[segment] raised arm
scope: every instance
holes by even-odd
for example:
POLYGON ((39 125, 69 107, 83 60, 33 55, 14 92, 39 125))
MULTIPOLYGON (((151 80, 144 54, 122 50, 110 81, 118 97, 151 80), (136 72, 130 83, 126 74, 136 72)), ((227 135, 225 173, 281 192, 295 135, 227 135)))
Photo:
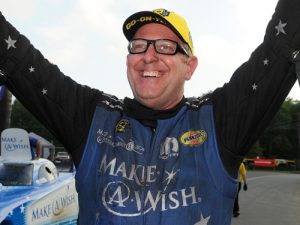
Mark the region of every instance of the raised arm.
POLYGON ((97 98, 101 97, 101 92, 95 90, 78 84, 61 72, 57 66, 51 63, 31 44, 27 38, 19 33, 10 23, 5 20, 0 12, 0 79, 24 106, 40 120, 62 143, 73 155, 74 160, 78 163, 88 130, 89 124, 92 118, 92 113, 97 102, 97 98))
POLYGON ((280 0, 273 16, 267 27, 263 42, 252 54, 248 61, 235 71, 229 83, 225 84, 222 88, 216 90, 213 94, 213 98, 218 136, 218 142, 221 149, 221 155, 226 168, 232 173, 237 170, 240 163, 245 155, 267 126, 274 116, 285 99, 296 80, 295 64, 294 63, 300 47, 300 0, 280 0))

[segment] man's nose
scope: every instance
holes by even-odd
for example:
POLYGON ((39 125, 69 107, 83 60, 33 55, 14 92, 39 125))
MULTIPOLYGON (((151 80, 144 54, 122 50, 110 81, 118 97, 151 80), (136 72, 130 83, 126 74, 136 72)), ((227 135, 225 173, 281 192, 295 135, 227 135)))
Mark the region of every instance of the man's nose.
POLYGON ((158 55, 156 54, 159 54, 155 51, 155 47, 153 43, 149 44, 148 48, 144 54, 144 55, 143 59, 144 57, 145 62, 149 63, 153 61, 156 61, 158 59, 158 55))

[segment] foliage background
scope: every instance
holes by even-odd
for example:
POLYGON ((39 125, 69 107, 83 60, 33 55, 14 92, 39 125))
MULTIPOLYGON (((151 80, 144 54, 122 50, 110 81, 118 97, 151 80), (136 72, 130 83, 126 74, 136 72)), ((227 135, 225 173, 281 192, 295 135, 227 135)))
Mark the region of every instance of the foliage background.
POLYGON ((12 103, 11 120, 10 127, 13 128, 21 128, 25 129, 28 133, 33 132, 44 138, 55 145, 57 147, 62 146, 58 140, 37 120, 17 99, 12 103))

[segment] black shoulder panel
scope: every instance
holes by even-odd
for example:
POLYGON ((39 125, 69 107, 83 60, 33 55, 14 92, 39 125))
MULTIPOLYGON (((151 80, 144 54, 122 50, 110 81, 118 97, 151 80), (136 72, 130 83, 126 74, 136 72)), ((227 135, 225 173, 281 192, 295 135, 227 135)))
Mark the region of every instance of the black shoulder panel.
POLYGON ((124 109, 124 105, 123 100, 119 99, 116 97, 115 96, 104 93, 102 93, 101 99, 98 104, 100 106, 105 108, 110 111, 123 111, 124 109))
POLYGON ((202 105, 207 104, 212 104, 211 98, 211 94, 209 94, 199 97, 192 97, 186 98, 186 102, 184 103, 192 110, 199 110, 202 105))

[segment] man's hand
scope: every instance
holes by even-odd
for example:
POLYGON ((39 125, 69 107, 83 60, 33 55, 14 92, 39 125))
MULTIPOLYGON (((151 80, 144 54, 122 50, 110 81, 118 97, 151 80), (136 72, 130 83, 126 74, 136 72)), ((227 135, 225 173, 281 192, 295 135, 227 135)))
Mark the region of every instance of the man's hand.
POLYGON ((247 183, 244 183, 243 186, 243 190, 246 191, 247 191, 248 188, 247 183))

